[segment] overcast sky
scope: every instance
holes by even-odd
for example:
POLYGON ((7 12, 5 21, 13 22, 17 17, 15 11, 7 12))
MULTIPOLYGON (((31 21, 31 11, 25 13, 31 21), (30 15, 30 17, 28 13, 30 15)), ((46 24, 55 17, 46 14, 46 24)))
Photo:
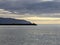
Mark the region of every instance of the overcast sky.
POLYGON ((39 2, 50 1, 58 1, 59 3, 60 0, 0 0, 0 2, 3 1, 1 2, 10 1, 16 2, 14 1, 19 1, 23 3, 24 2, 34 2, 32 3, 36 2, 34 3, 39 2))
MULTIPOLYGON (((30 9, 28 4, 28 6, 27 6, 24 4, 36 3, 44 2, 49 1, 55 2, 59 2, 59 3, 53 3, 53 5, 51 4, 51 5, 50 4, 50 3, 48 4, 44 4, 43 6, 41 5, 39 6, 43 7, 41 9, 39 8, 41 10, 45 12, 45 11, 49 12, 47 11, 52 11, 50 10, 54 8, 54 10, 57 9, 55 10, 59 10, 60 13, 60 4, 60 0, 0 0, 0 8, 3 9, 10 9, 11 10, 12 9, 14 10, 18 9, 18 10, 22 8, 20 7, 24 7, 22 9, 26 9, 30 11, 31 10, 29 9, 34 10, 36 9, 35 8, 31 6, 31 7, 30 9), (50 7, 49 8, 49 5, 51 6, 50 7), (23 5, 22 6, 22 4, 23 4, 23 5), (44 5, 45 5, 46 6, 44 6, 44 5), (56 8, 57 7, 59 8, 56 8), (46 8, 46 9, 45 10, 45 8, 46 8), (34 8, 34 9, 33 9, 33 8, 34 8)), ((39 5, 37 6, 36 4, 37 7, 36 10, 38 9, 39 5)), ((23 10, 23 11, 24 11, 25 10, 23 10)))

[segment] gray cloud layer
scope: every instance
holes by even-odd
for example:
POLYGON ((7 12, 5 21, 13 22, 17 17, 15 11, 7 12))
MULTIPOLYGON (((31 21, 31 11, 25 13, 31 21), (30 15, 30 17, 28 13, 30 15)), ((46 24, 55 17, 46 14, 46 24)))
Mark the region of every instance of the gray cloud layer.
MULTIPOLYGON (((58 1, 59 2, 60 0, 54 0, 53 2, 45 2, 45 3, 41 1, 48 1, 48 0, 0 0, 0 8, 7 9, 7 10, 19 10, 19 12, 32 12, 33 13, 34 12, 35 13, 35 12, 39 12, 40 13, 40 12, 47 12, 48 13, 48 12, 52 12, 52 11, 55 12, 56 11, 56 12, 60 12, 60 3, 54 3, 54 1, 58 1), (34 3, 34 4, 30 5, 30 3, 34 3), (42 3, 41 3, 42 2, 42 3)), ((50 1, 50 0, 49 0, 50 1)))
MULTIPOLYGON (((12 4, 21 3, 19 4, 23 4, 26 3, 24 4, 36 3, 47 1, 51 1, 49 0, 0 0, 0 3, 8 3, 8 2, 12 4)), ((53 1, 59 2, 60 0, 50 0, 53 1)))
POLYGON ((38 0, 0 0, 0 2, 11 2, 16 3, 14 2, 26 3, 35 3, 40 1, 38 0))
MULTIPOLYGON (((26 3, 34 3, 44 1, 51 1, 49 0, 0 0, 0 2, 4 2, 8 1, 11 2, 15 2, 26 3)), ((60 0, 52 0, 55 1, 60 1, 60 0)))

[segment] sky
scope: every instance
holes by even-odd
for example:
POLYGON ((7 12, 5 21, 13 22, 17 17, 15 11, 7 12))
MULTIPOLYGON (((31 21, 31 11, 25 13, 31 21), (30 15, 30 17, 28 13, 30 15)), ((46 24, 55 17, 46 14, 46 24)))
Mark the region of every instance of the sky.
POLYGON ((0 0, 0 3, 6 3, 4 2, 8 3, 7 2, 14 4, 17 2, 20 2, 21 4, 28 3, 26 4, 34 3, 38 3, 42 2, 51 1, 56 2, 54 1, 59 2, 60 2, 60 0, 0 0))
POLYGON ((41 5, 39 4, 39 5, 36 4, 34 8, 33 6, 30 6, 31 8, 29 8, 29 5, 28 6, 22 5, 22 4, 31 4, 34 3, 35 4, 35 3, 40 3, 40 2, 49 2, 50 1, 50 2, 60 2, 60 0, 0 0, 0 8, 2 8, 2 9, 10 9, 11 10, 11 9, 14 9, 15 10, 15 9, 18 9, 19 10, 19 7, 21 9, 20 7, 23 7, 22 9, 22 11, 25 11, 25 9, 24 8, 26 8, 28 11, 35 10, 35 7, 37 7, 36 9, 39 11, 39 9, 41 10, 41 8, 39 6, 41 6, 42 7, 42 10, 44 13, 46 11, 49 12, 52 8, 55 12, 56 10, 54 10, 54 9, 57 9, 60 12, 60 7, 59 6, 60 6, 60 3, 59 3, 59 5, 58 5, 58 3, 57 4, 55 3, 53 5, 50 3, 49 4, 45 4, 43 5, 43 4, 41 5), (56 8, 57 7, 59 8, 59 10, 56 8), (40 8, 38 9, 38 7, 40 8), (49 6, 51 6, 49 7, 49 6), (30 9, 32 9, 30 10, 30 9), (24 7, 25 6, 25 7, 24 7), (29 9, 28 8, 29 8, 29 9), (54 8, 54 9, 53 9, 54 8), (24 10, 23 9, 24 9, 24 10))
POLYGON ((16 2, 14 1, 26 2, 33 2, 34 3, 39 2, 50 1, 58 1, 59 3, 60 0, 0 0, 0 2, 3 1, 1 2, 10 1, 16 2))
POLYGON ((14 4, 17 2, 20 2, 21 4, 28 3, 26 4, 33 3, 37 3, 49 1, 58 2, 60 2, 60 0, 0 0, 0 3, 6 3, 4 2, 8 3, 7 2, 14 4))

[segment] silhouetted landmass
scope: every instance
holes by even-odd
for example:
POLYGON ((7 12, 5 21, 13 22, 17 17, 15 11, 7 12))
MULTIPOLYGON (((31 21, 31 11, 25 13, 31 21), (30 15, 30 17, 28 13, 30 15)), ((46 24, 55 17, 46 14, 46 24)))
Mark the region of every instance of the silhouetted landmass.
POLYGON ((0 18, 0 26, 2 24, 6 25, 4 24, 11 25, 11 24, 14 25, 35 25, 35 24, 25 20, 21 20, 10 18, 0 18))

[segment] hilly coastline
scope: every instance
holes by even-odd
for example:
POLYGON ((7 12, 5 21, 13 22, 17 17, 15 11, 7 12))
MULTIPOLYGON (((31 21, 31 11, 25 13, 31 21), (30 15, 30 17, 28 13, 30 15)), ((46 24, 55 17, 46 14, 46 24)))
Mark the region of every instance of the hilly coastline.
POLYGON ((8 25, 13 24, 11 25, 15 24, 18 25, 16 24, 25 25, 34 25, 34 24, 30 22, 25 20, 21 20, 10 18, 4 18, 0 17, 0 24, 10 24, 8 25))

